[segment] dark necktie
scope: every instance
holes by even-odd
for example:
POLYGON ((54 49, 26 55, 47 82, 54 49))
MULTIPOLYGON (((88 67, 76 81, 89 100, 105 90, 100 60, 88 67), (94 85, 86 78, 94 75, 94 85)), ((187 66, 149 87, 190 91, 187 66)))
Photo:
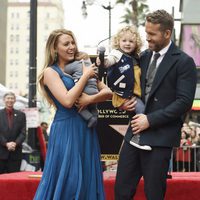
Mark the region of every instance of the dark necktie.
POLYGON ((9 113, 7 113, 8 115, 8 122, 9 128, 12 128, 13 124, 13 111, 11 110, 6 111, 9 113))
POLYGON ((153 60, 150 65, 147 71, 146 77, 146 81, 145 94, 145 102, 147 101, 149 94, 151 90, 152 85, 156 71, 156 66, 157 60, 160 56, 160 54, 159 53, 155 53, 153 59, 153 60))
POLYGON ((147 79, 151 78, 155 78, 153 77, 151 77, 155 75, 156 68, 157 60, 160 56, 160 54, 159 53, 155 53, 153 59, 153 61, 151 63, 147 72, 147 79))

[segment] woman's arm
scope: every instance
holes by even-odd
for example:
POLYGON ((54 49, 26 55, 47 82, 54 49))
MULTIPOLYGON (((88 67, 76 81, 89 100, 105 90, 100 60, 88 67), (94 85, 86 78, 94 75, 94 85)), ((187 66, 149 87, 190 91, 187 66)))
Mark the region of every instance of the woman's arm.
POLYGON ((96 75, 95 72, 96 68, 93 63, 93 65, 86 67, 83 65, 83 74, 79 80, 72 89, 68 90, 66 88, 60 77, 57 72, 50 67, 47 68, 44 73, 44 84, 47 85, 47 86, 55 98, 64 106, 68 108, 72 107, 81 94, 89 78, 93 77, 96 75))
POLYGON ((99 93, 96 94, 91 97, 91 103, 96 103, 105 101, 112 98, 112 93, 111 89, 102 82, 100 81, 97 82, 97 88, 98 86, 99 93))
POLYGON ((84 93, 81 96, 77 101, 76 104, 79 108, 79 112, 81 110, 88 105, 91 104, 102 102, 112 98, 112 91, 102 82, 98 81, 97 85, 99 92, 96 94, 92 95, 88 95, 84 93))

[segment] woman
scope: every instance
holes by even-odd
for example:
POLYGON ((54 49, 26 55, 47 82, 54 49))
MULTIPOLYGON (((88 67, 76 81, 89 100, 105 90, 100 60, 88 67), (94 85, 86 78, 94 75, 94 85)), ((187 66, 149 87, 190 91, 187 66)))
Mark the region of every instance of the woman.
POLYGON ((51 33, 47 41, 44 67, 42 72, 39 76, 39 83, 44 95, 50 104, 56 106, 56 113, 51 127, 46 160, 42 178, 34 199, 42 200, 40 199, 50 200, 54 199, 81 200, 101 200, 105 199, 103 185, 102 172, 100 158, 100 153, 97 135, 95 129, 87 127, 87 122, 79 115, 77 107, 79 107, 79 111, 89 104, 97 103, 111 98, 112 93, 111 93, 110 89, 101 82, 98 82, 99 93, 91 96, 85 94, 81 95, 84 88, 89 78, 96 76, 94 64, 88 67, 83 66, 83 74, 77 83, 75 85, 71 76, 64 73, 64 69, 65 65, 75 60, 80 56, 75 38, 72 32, 64 29, 58 29, 51 33))

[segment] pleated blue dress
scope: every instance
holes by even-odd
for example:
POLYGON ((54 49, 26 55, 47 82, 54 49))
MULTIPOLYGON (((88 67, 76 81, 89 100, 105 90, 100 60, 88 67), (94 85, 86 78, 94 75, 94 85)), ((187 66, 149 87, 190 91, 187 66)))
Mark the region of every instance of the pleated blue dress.
MULTIPOLYGON (((48 145, 47 155, 42 177, 34 198, 36 200, 104 200, 105 198, 103 182, 102 169, 100 158, 100 151, 97 134, 95 128, 88 128, 87 123, 78 113, 75 107, 69 109, 64 107, 54 98, 52 94, 48 91, 52 98, 57 108, 57 110, 51 127, 48 145)), ((69 91, 74 86, 74 82, 72 78, 63 73, 56 65, 52 67, 56 71, 57 71, 66 87, 69 91)))

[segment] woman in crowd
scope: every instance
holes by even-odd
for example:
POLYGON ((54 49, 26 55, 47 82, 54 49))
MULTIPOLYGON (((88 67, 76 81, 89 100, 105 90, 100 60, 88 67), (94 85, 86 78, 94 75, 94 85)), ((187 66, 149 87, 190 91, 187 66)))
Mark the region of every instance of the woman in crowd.
POLYGON ((178 171, 188 171, 189 169, 190 164, 191 166, 191 149, 187 147, 191 147, 192 146, 192 142, 190 140, 190 134, 188 133, 183 129, 181 131, 181 137, 180 146, 176 151, 176 157, 177 167, 178 171))
POLYGON ((83 66, 83 74, 77 83, 75 84, 71 76, 65 73, 64 72, 64 66, 79 58, 79 53, 76 41, 74 35, 71 31, 63 29, 53 30, 48 39, 46 45, 45 62, 44 67, 39 77, 39 83, 42 91, 48 102, 56 107, 56 113, 51 127, 46 160, 42 178, 34 199, 42 200, 40 199, 50 200, 54 199, 83 200, 105 200, 103 185, 102 170, 101 166, 99 144, 95 128, 88 128, 87 123, 79 114, 78 112, 88 105, 104 101, 111 98, 112 94, 111 90, 101 82, 97 81, 99 92, 94 95, 81 94, 89 78, 97 76, 95 72, 96 68, 94 64, 88 67, 83 66))

